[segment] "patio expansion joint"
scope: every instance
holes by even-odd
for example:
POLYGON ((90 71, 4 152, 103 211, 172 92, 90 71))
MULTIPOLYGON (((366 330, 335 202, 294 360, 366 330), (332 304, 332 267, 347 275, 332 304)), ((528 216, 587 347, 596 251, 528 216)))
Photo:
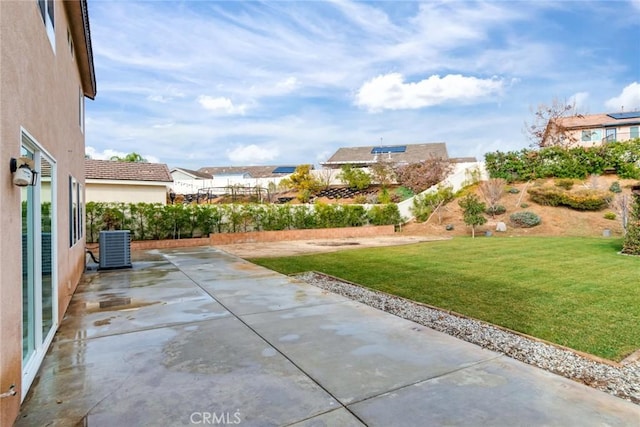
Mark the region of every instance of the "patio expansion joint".
POLYGON ((497 355, 471 363, 462 367, 445 372, 431 377, 425 378, 381 392, 374 395, 368 396, 362 399, 349 402, 347 406, 350 406, 364 402, 404 389, 421 384, 452 375, 462 371, 486 364, 499 359, 508 357, 502 354, 497 354, 497 355))
POLYGON ((140 332, 163 329, 202 323, 211 321, 215 321, 230 318, 233 313, 229 313, 211 318, 179 322, 173 322, 145 327, 141 327, 137 329, 103 334, 94 336, 74 339, 67 339, 53 342, 53 344, 63 344, 75 342, 79 342, 99 339, 102 338, 133 334, 140 332))
MULTIPOLYGON (((325 387, 313 376, 305 370, 298 364, 254 328, 250 325, 239 315, 233 311, 206 289, 200 285, 200 283, 183 270, 176 264, 174 264, 183 274, 197 286, 213 298, 226 310, 235 318, 272 348, 286 360, 302 373, 308 377, 311 381, 332 398, 351 415, 365 426, 368 425, 361 418, 346 405, 333 393, 325 387)), ((335 410, 338 408, 334 408, 329 411, 321 412, 313 416, 315 417, 335 410)), ((340 302, 340 304, 349 302, 349 301, 340 302)), ((305 421, 303 420, 299 420, 295 422, 305 421)), ((328 306, 332 304, 324 304, 328 306)), ((288 308, 289 310, 294 308, 288 308)), ((226 319, 228 316, 224 316, 226 319)))

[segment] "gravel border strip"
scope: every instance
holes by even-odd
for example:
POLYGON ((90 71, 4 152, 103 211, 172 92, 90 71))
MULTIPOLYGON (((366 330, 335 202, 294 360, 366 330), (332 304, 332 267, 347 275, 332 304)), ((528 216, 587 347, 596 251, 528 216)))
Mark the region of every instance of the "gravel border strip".
POLYGON ((640 406, 640 361, 624 365, 601 362, 582 354, 506 330, 484 322, 454 314, 382 292, 373 290, 319 272, 306 272, 292 276, 301 281, 390 313, 400 317, 480 346, 506 355, 515 359, 595 388, 636 404, 640 406))

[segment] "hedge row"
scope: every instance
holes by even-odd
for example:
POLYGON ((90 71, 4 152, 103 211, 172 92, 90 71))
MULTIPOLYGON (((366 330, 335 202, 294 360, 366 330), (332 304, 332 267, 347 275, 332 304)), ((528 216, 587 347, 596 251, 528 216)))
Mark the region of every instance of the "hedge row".
POLYGON ((165 205, 146 203, 129 204, 87 202, 86 207, 86 238, 89 243, 96 242, 101 230, 127 229, 131 231, 133 240, 143 240, 174 239, 206 236, 213 233, 325 228, 397 224, 402 221, 397 205, 393 204, 372 207, 369 211, 360 205, 338 205, 318 204, 312 205, 230 204, 220 205, 208 204, 204 205, 186 204, 165 205))
POLYGON ((502 178, 510 182, 554 177, 583 179, 590 175, 600 175, 611 170, 618 174, 621 178, 640 179, 640 137, 630 141, 606 143, 600 146, 565 148, 555 146, 543 148, 538 150, 524 149, 519 151, 503 152, 499 151, 485 154, 485 166, 491 178, 502 178))
POLYGON ((611 195, 606 192, 586 189, 570 192, 557 187, 541 186, 543 187, 533 187, 527 190, 531 200, 541 205, 550 206, 565 206, 576 210, 587 211, 598 211, 607 207, 611 201, 611 195))

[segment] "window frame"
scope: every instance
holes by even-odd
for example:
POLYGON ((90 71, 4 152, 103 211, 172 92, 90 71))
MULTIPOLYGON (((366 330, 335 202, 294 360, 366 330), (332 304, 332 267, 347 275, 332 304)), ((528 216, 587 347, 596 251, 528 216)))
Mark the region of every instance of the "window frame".
POLYGON ((54 53, 55 54, 55 11, 55 6, 56 2, 53 0, 37 0, 38 6, 39 11, 49 40, 54 53))
POLYGON ((84 199, 84 190, 83 186, 73 175, 69 175, 69 246, 72 247, 77 243, 83 239, 84 235, 83 231, 84 229, 84 211, 83 207, 84 199))

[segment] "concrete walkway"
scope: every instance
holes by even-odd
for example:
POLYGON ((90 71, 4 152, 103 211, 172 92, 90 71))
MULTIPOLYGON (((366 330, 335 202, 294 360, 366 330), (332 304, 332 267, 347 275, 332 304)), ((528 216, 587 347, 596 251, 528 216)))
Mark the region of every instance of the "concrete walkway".
POLYGON ((640 425, 640 407, 569 380, 273 272, 212 248, 192 248, 135 254, 133 269, 86 273, 17 421, 18 426, 165 426, 196 425, 291 426, 329 426, 550 425, 565 426, 640 425))

